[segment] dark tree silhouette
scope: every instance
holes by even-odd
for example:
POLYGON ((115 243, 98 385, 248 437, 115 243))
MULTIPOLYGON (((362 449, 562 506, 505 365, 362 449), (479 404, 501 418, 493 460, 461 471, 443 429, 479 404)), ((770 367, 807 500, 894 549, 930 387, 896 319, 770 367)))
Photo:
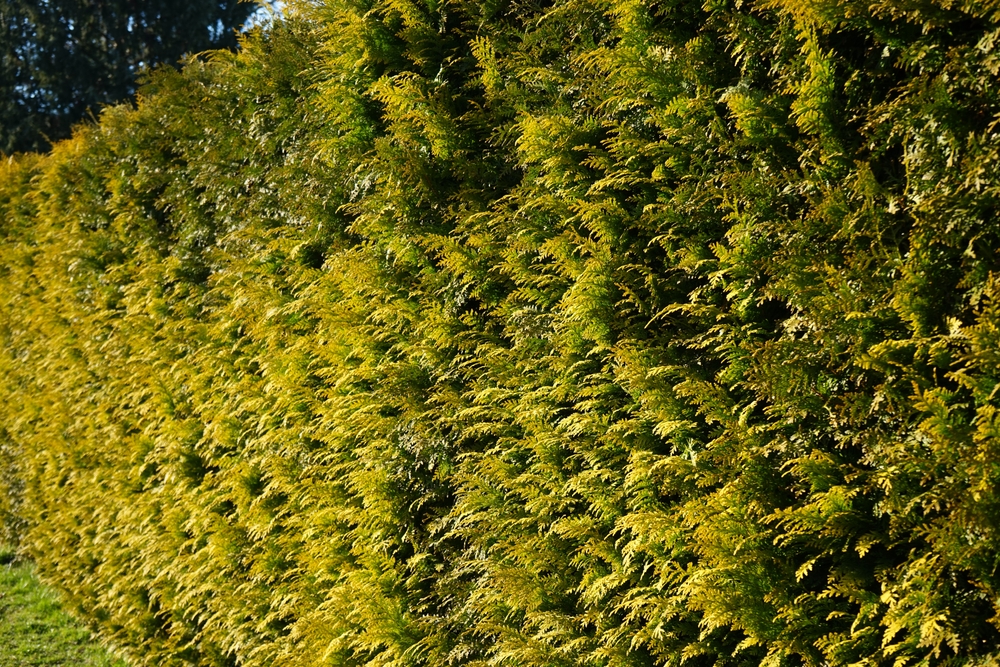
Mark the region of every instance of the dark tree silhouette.
POLYGON ((0 153, 46 150, 52 142, 69 136, 72 125, 107 104, 125 100, 136 91, 135 77, 144 66, 176 62, 181 56, 215 48, 236 47, 236 30, 256 8, 253 3, 236 0, 0 0, 0 153))

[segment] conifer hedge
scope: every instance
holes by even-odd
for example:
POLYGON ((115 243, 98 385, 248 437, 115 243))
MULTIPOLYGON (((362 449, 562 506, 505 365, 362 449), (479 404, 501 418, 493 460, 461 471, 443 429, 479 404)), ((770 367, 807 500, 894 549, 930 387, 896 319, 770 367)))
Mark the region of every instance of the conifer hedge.
POLYGON ((47 155, 21 155, 0 166, 0 517, 47 578, 136 665, 442 667, 993 665, 1000 655, 1000 1, 988 0, 316 0, 247 40, 238 54, 215 53, 152 76, 135 108, 115 107, 47 155))

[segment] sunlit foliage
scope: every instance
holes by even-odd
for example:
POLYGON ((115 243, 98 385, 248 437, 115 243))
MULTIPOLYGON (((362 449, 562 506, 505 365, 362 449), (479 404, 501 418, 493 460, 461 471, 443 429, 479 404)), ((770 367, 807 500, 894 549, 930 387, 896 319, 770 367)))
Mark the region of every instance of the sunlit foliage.
POLYGON ((47 155, 7 162, 0 177, 2 211, 0 514, 45 575, 140 665, 618 667, 665 665, 988 665, 998 659, 1000 307, 998 197, 1000 193, 1000 6, 994 2, 800 0, 439 2, 329 0, 302 5, 235 55, 222 53, 153 78, 135 110, 116 108, 47 155))

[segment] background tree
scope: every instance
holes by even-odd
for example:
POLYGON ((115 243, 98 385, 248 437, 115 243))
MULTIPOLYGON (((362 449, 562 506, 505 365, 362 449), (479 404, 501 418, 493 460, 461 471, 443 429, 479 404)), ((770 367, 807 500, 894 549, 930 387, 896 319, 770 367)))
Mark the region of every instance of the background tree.
POLYGON ((174 62, 183 55, 211 49, 235 47, 237 29, 255 9, 255 4, 234 0, 3 0, 0 4, 0 151, 7 153, 46 150, 53 141, 68 137, 73 125, 103 105, 124 100, 136 92, 135 77, 144 66, 174 62))

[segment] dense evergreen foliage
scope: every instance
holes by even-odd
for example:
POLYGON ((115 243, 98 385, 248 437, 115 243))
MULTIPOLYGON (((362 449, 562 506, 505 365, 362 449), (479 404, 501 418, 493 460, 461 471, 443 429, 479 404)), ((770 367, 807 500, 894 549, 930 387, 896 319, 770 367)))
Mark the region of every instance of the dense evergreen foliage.
POLYGON ((139 665, 625 667, 664 665, 990 665, 1000 659, 1000 416, 1000 225, 996 221, 1000 179, 1000 4, 992 0, 785 0, 478 2, 451 0, 327 0, 305 4, 235 54, 223 53, 153 77, 135 109, 115 108, 46 155, 9 160, 0 172, 1 513, 46 577, 139 665))
POLYGON ((235 32, 255 9, 254 4, 234 0, 15 0, 0 0, 0 153, 47 149, 51 142, 70 137, 71 126, 99 112, 101 106, 126 100, 134 94, 140 69, 163 63, 173 65, 183 54, 193 54, 214 48, 233 48, 237 43, 235 32))

